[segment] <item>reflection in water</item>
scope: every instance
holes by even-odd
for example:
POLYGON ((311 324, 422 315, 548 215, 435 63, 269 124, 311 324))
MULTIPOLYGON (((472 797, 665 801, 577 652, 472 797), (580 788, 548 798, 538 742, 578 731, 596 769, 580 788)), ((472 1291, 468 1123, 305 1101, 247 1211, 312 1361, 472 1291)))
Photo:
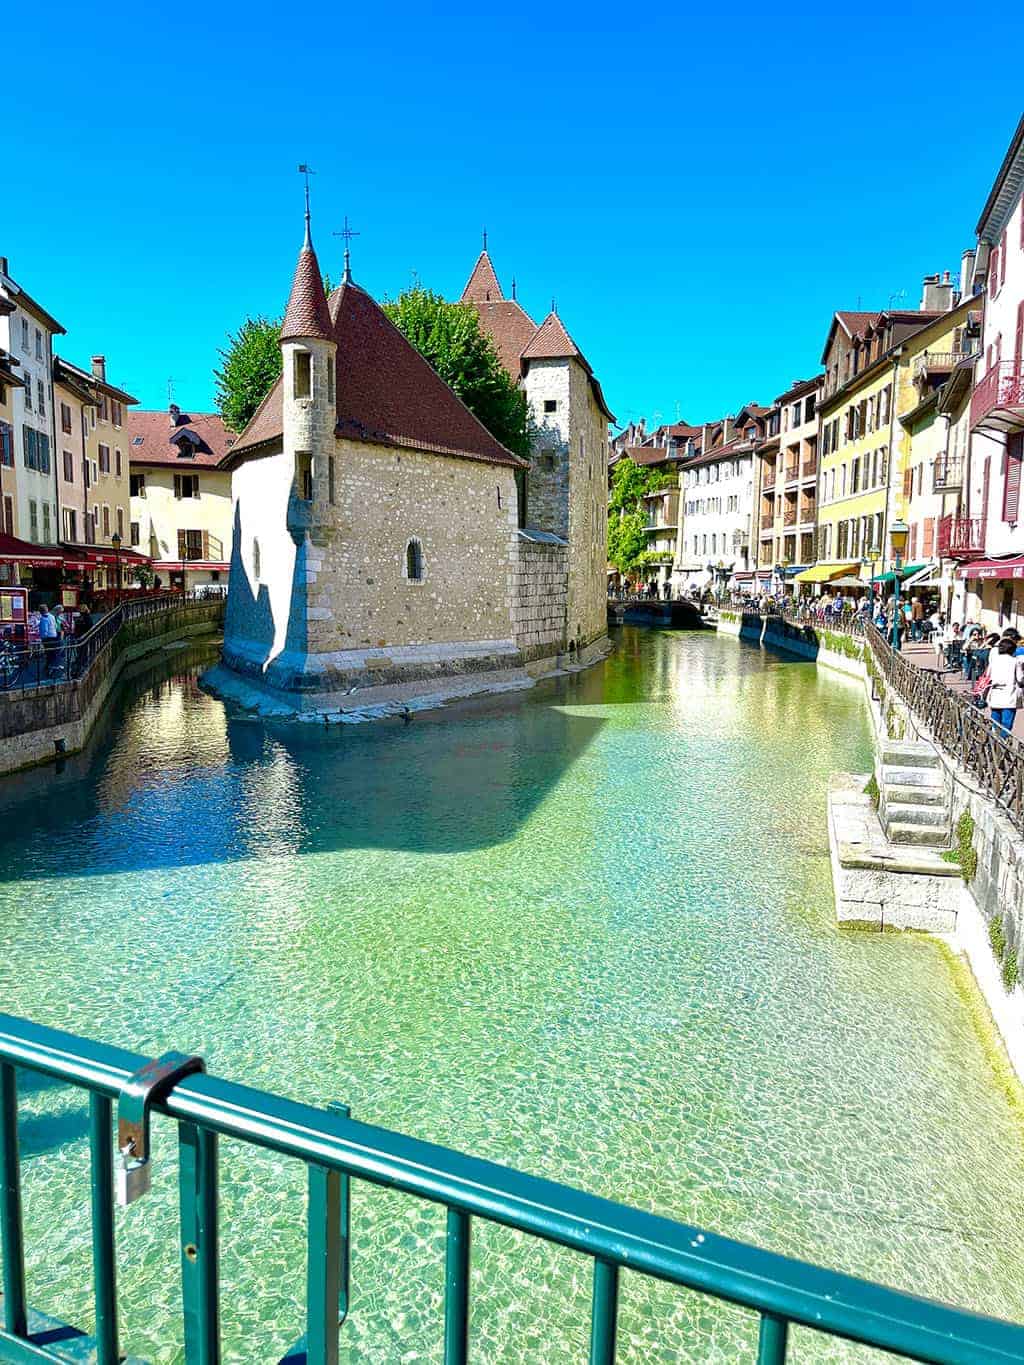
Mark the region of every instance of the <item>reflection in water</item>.
MULTIPOLYGON (((841 934, 834 925, 823 817, 826 774, 871 761, 863 699, 856 684, 715 636, 624 630, 609 661, 583 674, 412 722, 338 728, 258 721, 202 693, 190 666, 142 679, 117 731, 81 759, 0 786, 4 997, 8 1010, 141 1050, 200 1050, 212 1070, 315 1102, 344 1099, 361 1116, 777 1248, 1005 1316, 1024 1316, 1021 1134, 947 957, 927 939, 841 934)), ((273 1360, 302 1330, 304 1177, 297 1165, 223 1144, 225 1358, 273 1360)), ((438 1211, 361 1186, 356 1191, 352 1314, 342 1333, 349 1361, 439 1360, 444 1227, 438 1211)), ((90 1323, 87 1155, 80 1095, 29 1081, 22 1095, 32 1302, 75 1321, 90 1323)), ((578 1259, 482 1226, 474 1244, 473 1346, 485 1362, 561 1361, 585 1356, 589 1277, 578 1259)), ((150 1359, 175 1360, 179 1344, 173 1132, 157 1123, 153 1192, 118 1216, 126 1347, 150 1359)), ((621 1361, 732 1360, 753 1355, 754 1328, 747 1316, 626 1277, 621 1361)), ((864 1353, 798 1333, 799 1360, 865 1359, 864 1353)))

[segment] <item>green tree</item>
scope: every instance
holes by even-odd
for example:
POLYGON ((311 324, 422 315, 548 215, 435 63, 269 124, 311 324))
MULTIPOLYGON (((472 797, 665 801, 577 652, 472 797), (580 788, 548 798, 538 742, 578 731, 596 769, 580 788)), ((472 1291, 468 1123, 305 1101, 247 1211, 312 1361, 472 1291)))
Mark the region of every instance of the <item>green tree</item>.
POLYGON ((281 322, 259 317, 246 319, 235 335, 229 335, 227 348, 220 351, 223 363, 215 373, 218 406, 225 424, 234 431, 241 432, 280 374, 282 365, 279 341, 281 322))
POLYGON ((632 573, 648 564, 648 539, 645 532, 646 520, 641 501, 647 493, 669 486, 674 482, 672 475, 638 465, 631 458, 623 457, 613 466, 609 499, 608 536, 608 560, 623 576, 632 573))
POLYGON ((453 303, 417 284, 400 295, 395 301, 386 301, 383 308, 397 327, 497 440, 514 453, 527 457, 530 452, 530 422, 526 395, 504 369, 490 338, 482 329, 476 309, 470 304, 453 303))

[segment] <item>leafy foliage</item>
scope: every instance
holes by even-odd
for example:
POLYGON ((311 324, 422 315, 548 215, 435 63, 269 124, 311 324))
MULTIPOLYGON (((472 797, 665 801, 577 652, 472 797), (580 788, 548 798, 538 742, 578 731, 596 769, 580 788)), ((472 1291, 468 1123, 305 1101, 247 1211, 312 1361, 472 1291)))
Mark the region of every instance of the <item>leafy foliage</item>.
POLYGON ((608 535, 608 560, 621 574, 628 574, 646 566, 656 557, 648 553, 648 539, 645 532, 646 518, 642 509, 642 499, 646 494, 673 485, 674 477, 637 465, 631 458, 623 457, 613 467, 609 500, 608 535))
POLYGON ((476 309, 470 304, 453 303, 417 284, 400 295, 397 300, 384 302, 384 310, 403 334, 499 442, 518 455, 529 457, 531 438, 529 411, 526 395, 504 369, 489 336, 482 330, 476 309))
POLYGON ((247 318, 234 336, 229 336, 228 347, 220 351, 223 363, 215 373, 218 406, 226 426, 239 433, 244 428, 280 373, 282 364, 279 341, 281 322, 261 317, 247 318))

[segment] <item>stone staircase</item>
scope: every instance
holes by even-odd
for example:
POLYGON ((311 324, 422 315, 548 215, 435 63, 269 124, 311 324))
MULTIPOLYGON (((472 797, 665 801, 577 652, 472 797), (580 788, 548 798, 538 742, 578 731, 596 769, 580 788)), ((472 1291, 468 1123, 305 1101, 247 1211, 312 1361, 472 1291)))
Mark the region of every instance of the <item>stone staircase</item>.
POLYGON ((945 788, 940 760, 929 743, 887 740, 883 744, 878 778, 879 788, 879 815, 884 832, 890 843, 928 848, 945 849, 950 846, 951 813, 949 798, 945 788))

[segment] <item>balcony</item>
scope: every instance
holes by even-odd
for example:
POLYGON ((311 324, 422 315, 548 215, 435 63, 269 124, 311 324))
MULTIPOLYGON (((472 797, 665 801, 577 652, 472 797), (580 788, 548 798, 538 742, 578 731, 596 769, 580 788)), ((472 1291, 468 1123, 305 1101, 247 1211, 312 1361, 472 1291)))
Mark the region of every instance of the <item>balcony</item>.
POLYGON ((787 506, 784 512, 783 521, 783 526, 788 527, 795 526, 797 521, 797 510, 795 506, 787 506))
POLYGON ((814 458, 803 460, 802 467, 801 476, 805 478, 816 475, 817 469, 817 462, 814 458))
POLYGON ((183 562, 223 562, 223 544, 220 538, 207 531, 194 531, 178 530, 178 558, 183 562))
POLYGON ((774 491, 776 480, 774 467, 765 470, 762 485, 762 491, 767 492, 774 491))
POLYGON ((926 351, 915 360, 913 371, 913 379, 918 382, 931 376, 949 375, 958 364, 969 358, 969 354, 958 352, 930 352, 926 351))
POLYGON ((986 521, 984 516, 967 517, 963 516, 948 515, 941 518, 938 525, 937 548, 940 557, 965 558, 984 552, 986 521))
POLYGON ((970 420, 972 429, 1011 432, 1024 429, 1024 368, 1019 360, 1004 360, 994 365, 976 386, 972 397, 970 420))
POLYGON ((761 515, 760 525, 762 531, 771 529, 774 524, 774 513, 770 513, 761 515))
POLYGON ((942 491, 961 489, 962 483, 963 467, 961 458, 957 456, 953 457, 943 454, 936 458, 933 464, 933 491, 942 491))
POLYGON ((799 474, 799 465, 795 463, 786 468, 785 473, 785 479, 786 483, 796 480, 799 474))

